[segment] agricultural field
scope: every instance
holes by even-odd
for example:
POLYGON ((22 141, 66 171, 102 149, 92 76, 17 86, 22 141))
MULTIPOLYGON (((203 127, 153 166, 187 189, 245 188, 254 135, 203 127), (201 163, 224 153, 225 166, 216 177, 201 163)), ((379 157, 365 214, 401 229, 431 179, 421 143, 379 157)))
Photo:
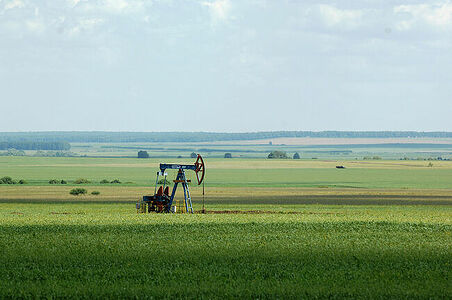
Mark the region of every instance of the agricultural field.
MULTIPOLYGON (((329 298, 446 298, 451 295, 452 224, 450 207, 396 206, 311 206, 299 205, 291 208, 291 214, 265 206, 233 206, 237 209, 248 208, 268 210, 262 214, 137 215, 129 204, 111 203, 60 203, 8 203, 0 206, 0 294, 4 297, 145 297, 223 298, 228 297, 265 298, 308 297, 329 298)), ((223 205, 213 205, 212 210, 224 209, 223 205)))
POLYGON ((146 150, 153 158, 166 158, 189 157, 190 152, 202 153, 204 157, 213 158, 223 158, 225 153, 230 152, 234 158, 266 158, 271 151, 280 150, 287 152, 290 157, 297 151, 303 159, 327 159, 360 160, 367 156, 371 157, 376 156, 386 159, 394 160, 405 159, 435 159, 439 157, 447 159, 452 159, 452 139, 448 138, 441 139, 423 138, 392 138, 364 139, 354 138, 350 139, 342 138, 277 138, 275 139, 227 141, 191 143, 178 143, 174 142, 170 143, 159 142, 151 143, 72 143, 71 151, 79 155, 91 157, 136 157, 139 150, 146 150))
POLYGON ((191 185, 196 214, 136 214, 135 203, 142 195, 154 193, 155 175, 160 161, 193 163, 193 159, 141 159, 122 157, 0 157, 0 175, 25 180, 27 184, 0 184, 0 298, 79 297, 225 298, 239 297, 252 298, 448 298, 452 295, 452 161, 416 161, 384 160, 366 161, 351 159, 297 160, 239 159, 206 158, 206 214, 201 214, 202 187, 191 185), (76 196, 68 194, 75 186, 88 189, 88 195, 76 196), (65 180, 68 184, 49 184, 50 179, 65 180), (100 184, 103 179, 111 180, 118 179, 121 183, 100 184), (75 184, 77 178, 87 179, 90 183, 75 184), (346 169, 336 169, 336 165, 344 165, 346 169))

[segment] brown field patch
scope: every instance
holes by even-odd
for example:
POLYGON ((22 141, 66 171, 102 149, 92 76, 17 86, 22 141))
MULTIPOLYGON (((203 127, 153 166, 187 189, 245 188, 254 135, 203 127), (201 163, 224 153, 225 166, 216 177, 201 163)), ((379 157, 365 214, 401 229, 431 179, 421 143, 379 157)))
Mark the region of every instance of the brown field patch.
POLYGON ((299 138, 276 138, 256 140, 223 141, 200 143, 201 144, 219 144, 217 145, 226 144, 251 145, 268 145, 270 141, 275 145, 281 144, 290 145, 339 145, 362 144, 376 144, 399 143, 417 144, 421 143, 442 144, 452 144, 452 138, 321 138, 301 137, 299 138))
MULTIPOLYGON (((232 188, 217 187, 207 189, 205 197, 206 204, 272 204, 276 205, 283 204, 337 204, 341 205, 358 204, 411 204, 452 205, 452 190, 448 189, 369 189, 335 188, 322 189, 316 188, 281 188, 277 187, 267 188, 263 187, 259 188, 236 187, 232 188)), ((101 194, 97 196, 93 195, 73 196, 69 194, 71 187, 53 186, 26 186, 20 187, 0 186, 0 203, 19 202, 74 202, 78 203, 115 202, 134 203, 144 195, 153 194, 154 189, 150 187, 123 187, 119 186, 95 187, 101 194)), ((202 188, 191 188, 193 203, 202 203, 202 188)), ((178 194, 175 199, 181 199, 183 194, 178 194)))

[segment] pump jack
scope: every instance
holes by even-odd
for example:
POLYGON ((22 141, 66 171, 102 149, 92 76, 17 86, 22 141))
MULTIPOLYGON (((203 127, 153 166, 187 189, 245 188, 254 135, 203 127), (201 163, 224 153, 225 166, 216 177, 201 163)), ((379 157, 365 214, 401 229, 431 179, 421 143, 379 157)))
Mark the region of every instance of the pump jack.
POLYGON ((176 213, 176 206, 173 206, 173 202, 178 185, 181 184, 184 191, 184 203, 186 212, 193 213, 192 203, 188 185, 191 181, 186 178, 185 170, 192 170, 195 172, 198 185, 199 185, 203 182, 205 174, 205 165, 202 157, 198 154, 194 164, 168 164, 164 163, 160 164, 160 170, 157 174, 154 195, 150 196, 143 196, 142 200, 139 201, 136 206, 138 212, 144 213, 149 212, 166 213, 176 213), (167 181, 166 179, 168 174, 165 171, 169 169, 174 169, 178 171, 175 181, 173 179, 174 185, 170 196, 169 194, 169 186, 166 185, 167 181), (159 188, 159 177, 164 176, 163 184, 159 188))

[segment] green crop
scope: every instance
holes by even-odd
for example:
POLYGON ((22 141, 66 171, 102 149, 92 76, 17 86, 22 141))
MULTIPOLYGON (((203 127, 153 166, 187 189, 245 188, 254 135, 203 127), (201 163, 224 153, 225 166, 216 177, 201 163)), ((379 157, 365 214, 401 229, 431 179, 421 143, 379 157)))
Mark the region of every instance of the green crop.
MULTIPOLYGON (((265 205, 257 208, 274 210, 264 214, 216 214, 198 215, 136 214, 134 204, 0 204, 0 297, 101 297, 130 298, 134 297, 197 298, 300 298, 308 297, 331 298, 443 298, 452 293, 451 278, 452 236, 451 207, 387 206, 383 207, 361 206, 332 207, 328 206, 297 206, 291 208, 292 215, 265 205)), ((209 209, 230 209, 222 206, 214 206, 209 209)))

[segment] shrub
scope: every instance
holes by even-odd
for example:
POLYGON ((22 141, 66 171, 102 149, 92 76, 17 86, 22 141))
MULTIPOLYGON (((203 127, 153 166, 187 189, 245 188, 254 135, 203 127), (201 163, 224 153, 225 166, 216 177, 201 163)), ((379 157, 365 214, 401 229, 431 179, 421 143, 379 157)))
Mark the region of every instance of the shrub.
POLYGON ((119 179, 115 179, 113 180, 109 183, 116 184, 121 184, 121 181, 119 179))
POLYGON ((91 194, 94 195, 98 195, 101 193, 98 191, 92 191, 91 194))
POLYGON ((190 155, 191 158, 197 158, 197 154, 194 152, 193 151, 190 155))
POLYGON ((18 183, 11 178, 12 177, 7 176, 0 178, 0 184, 15 184, 18 183))
POLYGON ((67 184, 67 181, 65 180, 61 180, 60 183, 63 184, 67 184))
POLYGON ((268 156, 269 159, 284 159, 288 158, 287 155, 287 153, 283 151, 272 151, 268 156))
POLYGON ((293 155, 293 159, 300 159, 300 156, 298 152, 297 152, 293 155))
POLYGON ((100 181, 100 184, 106 184, 111 183, 106 179, 104 179, 100 181))
POLYGON ((82 178, 80 178, 74 181, 76 182, 73 183, 78 184, 86 184, 90 183, 90 181, 86 179, 82 178))
POLYGON ((138 154, 138 158, 148 158, 150 157, 147 151, 139 151, 138 154))
POLYGON ((27 181, 26 181, 22 179, 21 179, 17 182, 20 184, 27 184, 27 181))
POLYGON ((224 156, 224 158, 232 158, 232 154, 230 153, 225 153, 224 156))
POLYGON ((87 193, 87 190, 83 188, 76 188, 72 189, 69 193, 72 195, 79 195, 83 194, 82 195, 87 193))
POLYGON ((55 179, 51 179, 50 181, 49 179, 49 184, 58 184, 59 182, 59 181, 55 179))

